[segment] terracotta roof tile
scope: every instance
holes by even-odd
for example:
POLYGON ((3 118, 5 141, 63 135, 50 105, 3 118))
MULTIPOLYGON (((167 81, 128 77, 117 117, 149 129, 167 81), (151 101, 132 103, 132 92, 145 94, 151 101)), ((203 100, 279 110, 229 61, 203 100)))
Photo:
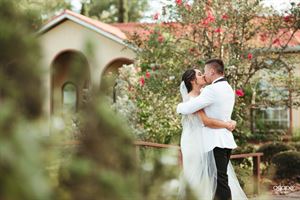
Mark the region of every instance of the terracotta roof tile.
MULTIPOLYGON (((65 10, 65 11, 49 20, 46 24, 50 23, 63 15, 66 15, 74 17, 100 30, 104 31, 113 35, 123 40, 130 38, 125 35, 129 35, 136 34, 143 36, 144 39, 150 34, 150 30, 152 30, 155 26, 159 25, 164 26, 171 26, 174 33, 178 38, 187 31, 182 32, 182 26, 178 23, 165 23, 161 24, 151 23, 139 23, 135 22, 125 23, 121 23, 107 24, 91 18, 85 16, 74 12, 69 10, 65 10)), ((274 47, 279 47, 287 42, 287 39, 291 36, 291 32, 283 30, 279 30, 278 36, 283 34, 279 41, 275 41, 272 45, 274 47)), ((269 42, 268 37, 265 41, 260 39, 260 34, 258 33, 256 37, 250 41, 250 45, 251 44, 257 47, 266 47, 270 41, 269 42)), ((297 31, 289 42, 288 46, 291 47, 300 45, 300 31, 297 31)), ((264 21, 264 18, 259 18, 253 23, 260 23, 264 21)), ((185 26, 185 30, 189 30, 189 28, 185 26)))
MULTIPOLYGON (((118 28, 127 34, 131 34, 136 33, 140 35, 148 35, 150 31, 144 31, 146 30, 142 27, 144 26, 148 26, 146 27, 150 30, 155 26, 158 24, 154 24, 148 23, 149 24, 141 23, 123 23, 121 24, 117 23, 112 25, 118 28)), ((288 31, 281 29, 283 30, 279 30, 277 37, 281 36, 279 42, 276 42, 276 40, 272 46, 273 47, 280 47, 280 46, 285 44, 292 34, 290 31, 288 31)), ((264 41, 260 39, 260 34, 258 33, 256 37, 250 41, 250 44, 255 46, 258 47, 265 47, 270 44, 267 43, 270 42, 268 37, 265 41, 264 41)), ((300 45, 300 31, 297 31, 289 42, 287 47, 292 47, 300 45)), ((172 26, 174 33, 176 36, 181 37, 179 36, 187 31, 183 32, 182 31, 182 26, 178 23, 170 23, 166 24, 162 24, 172 26)), ((258 21, 262 21, 264 19, 258 19, 258 21)), ((274 41, 277 38, 275 37, 274 37, 274 41)), ((184 30, 188 30, 187 26, 186 29, 184 30)), ((260 22, 255 22, 258 23, 260 22)))

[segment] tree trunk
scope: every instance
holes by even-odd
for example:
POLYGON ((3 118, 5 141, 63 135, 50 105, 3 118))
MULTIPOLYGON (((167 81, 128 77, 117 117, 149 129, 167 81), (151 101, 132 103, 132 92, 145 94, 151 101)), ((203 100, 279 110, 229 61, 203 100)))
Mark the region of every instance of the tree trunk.
POLYGON ((80 14, 87 16, 86 13, 87 15, 86 8, 86 3, 82 2, 82 5, 80 10, 80 14))
MULTIPOLYGON (((293 112, 292 107, 293 109, 292 103, 293 105, 292 98, 292 91, 291 87, 290 89, 291 85, 290 83, 289 86, 289 104, 288 102, 289 106, 289 121, 290 119, 289 126, 290 126, 288 132, 291 137, 293 133, 293 112)), ((291 83, 291 73, 292 73, 289 69, 289 82, 291 83)))
POLYGON ((125 8, 124 4, 124 0, 119 0, 119 5, 118 20, 119 23, 124 23, 125 8))
POLYGON ((118 22, 121 23, 128 22, 129 20, 128 8, 128 4, 127 0, 119 0, 119 4, 118 17, 118 22))

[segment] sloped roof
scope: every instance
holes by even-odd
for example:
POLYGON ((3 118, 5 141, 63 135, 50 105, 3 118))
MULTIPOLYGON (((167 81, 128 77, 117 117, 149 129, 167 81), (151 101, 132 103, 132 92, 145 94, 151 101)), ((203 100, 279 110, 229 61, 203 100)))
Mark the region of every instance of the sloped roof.
POLYGON ((39 31, 40 35, 52 29, 53 28, 66 20, 70 20, 98 33, 106 37, 124 45, 125 45, 124 40, 126 40, 126 34, 116 27, 96 20, 90 18, 80 14, 74 12, 69 10, 64 10, 62 13, 54 17, 47 22, 39 31))
MULTIPOLYGON (((154 28, 158 24, 154 23, 137 23, 133 22, 127 23, 123 23, 107 24, 93 19, 69 10, 64 10, 62 13, 56 16, 51 19, 40 29, 39 33, 43 34, 66 20, 70 20, 83 26, 100 34, 121 44, 126 45, 124 41, 128 38, 127 35, 137 34, 146 38, 150 34, 150 30, 154 28), (146 26, 148 30, 145 29, 146 26)), ((300 31, 297 31, 290 40, 288 44, 288 51, 300 51, 300 31)), ((179 37, 182 33, 182 26, 178 23, 172 22, 170 23, 162 23, 161 26, 172 26, 174 34, 179 37)), ((277 48, 288 40, 292 32, 281 30, 280 29, 278 35, 281 35, 284 31, 285 36, 281 38, 281 43, 278 42, 273 44, 273 48, 277 48)), ((260 39, 260 34, 258 33, 256 37, 250 42, 258 47, 263 48, 267 46, 268 44, 260 39)))

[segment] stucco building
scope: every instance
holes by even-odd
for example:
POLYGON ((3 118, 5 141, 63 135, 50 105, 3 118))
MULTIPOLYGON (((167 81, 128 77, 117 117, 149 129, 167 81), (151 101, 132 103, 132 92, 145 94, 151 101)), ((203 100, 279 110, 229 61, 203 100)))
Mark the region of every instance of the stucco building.
POLYGON ((119 29, 115 27, 92 19, 76 13, 67 10, 53 18, 44 25, 39 32, 39 38, 43 53, 42 64, 45 68, 45 72, 44 81, 47 94, 45 106, 45 111, 50 115, 53 113, 59 112, 65 108, 76 110, 84 100, 86 94, 92 87, 96 88, 100 86, 101 77, 106 73, 110 71, 115 71, 124 64, 128 64, 132 63, 135 56, 134 52, 125 44, 126 35, 119 29))

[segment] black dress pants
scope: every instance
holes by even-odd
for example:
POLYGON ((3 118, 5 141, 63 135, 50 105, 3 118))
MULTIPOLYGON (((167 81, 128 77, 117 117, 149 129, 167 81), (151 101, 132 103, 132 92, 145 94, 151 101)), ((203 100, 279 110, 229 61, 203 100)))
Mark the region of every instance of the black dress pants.
POLYGON ((213 150, 215 161, 217 169, 217 186, 215 195, 214 200, 231 200, 231 192, 230 188, 228 184, 228 180, 227 169, 231 153, 231 149, 215 147, 213 150))

